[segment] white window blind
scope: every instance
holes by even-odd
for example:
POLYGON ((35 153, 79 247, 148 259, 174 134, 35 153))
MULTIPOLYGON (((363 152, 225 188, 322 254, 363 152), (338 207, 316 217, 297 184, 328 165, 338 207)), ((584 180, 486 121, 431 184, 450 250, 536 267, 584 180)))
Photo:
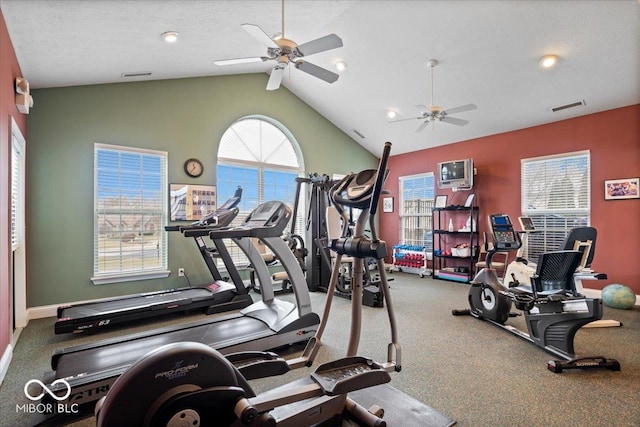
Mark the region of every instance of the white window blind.
POLYGON ((531 217, 535 226, 539 233, 533 233, 528 236, 528 246, 526 250, 527 257, 536 262, 538 257, 542 253, 559 249, 569 231, 574 227, 590 225, 590 152, 583 151, 554 156, 525 159, 521 160, 521 208, 523 215, 531 217))
POLYGON ((432 240, 431 233, 433 228, 432 221, 432 212, 434 197, 434 173, 430 173, 401 177, 399 178, 400 184, 400 190, 401 242, 407 245, 424 246, 429 252, 432 247, 432 240))
MULTIPOLYGON (((281 200, 293 209, 297 185, 295 178, 304 174, 304 163, 300 149, 292 134, 279 122, 264 116, 250 116, 241 119, 232 124, 222 136, 218 150, 217 177, 218 202, 222 203, 233 195, 238 185, 244 189, 240 205, 240 213, 231 225, 240 224, 255 207, 264 202, 272 200, 281 200)), ((305 206, 306 200, 305 195, 301 194, 296 221, 295 232, 304 238, 304 222, 306 211, 305 206)), ((225 242, 235 263, 242 265, 248 262, 237 247, 229 242, 225 242)), ((290 229, 290 224, 285 232, 290 229)))
POLYGON ((168 201, 167 176, 167 152, 100 144, 94 144, 94 171, 95 175, 94 204, 94 283, 98 284, 105 283, 167 276, 167 239, 164 227, 167 222, 168 201))
POLYGON ((11 239, 12 251, 16 251, 23 241, 24 237, 24 164, 24 141, 21 135, 18 131, 14 132, 13 129, 17 129, 17 125, 13 121, 12 132, 11 172, 11 239))

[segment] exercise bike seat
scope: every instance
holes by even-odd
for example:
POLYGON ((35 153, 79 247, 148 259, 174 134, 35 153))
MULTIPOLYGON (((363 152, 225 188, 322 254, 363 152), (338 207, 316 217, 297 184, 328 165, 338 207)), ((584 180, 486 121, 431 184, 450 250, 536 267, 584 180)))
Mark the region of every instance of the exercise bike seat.
POLYGON ((582 254, 578 251, 564 250, 544 253, 539 256, 536 273, 531 279, 532 283, 528 285, 520 285, 508 289, 515 294, 529 294, 536 298, 545 298, 554 295, 579 296, 572 276, 581 260, 582 254))

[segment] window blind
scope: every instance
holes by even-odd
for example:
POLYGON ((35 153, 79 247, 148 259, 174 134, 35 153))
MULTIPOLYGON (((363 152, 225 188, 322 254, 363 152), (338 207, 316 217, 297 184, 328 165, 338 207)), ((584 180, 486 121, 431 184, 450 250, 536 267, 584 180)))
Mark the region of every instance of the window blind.
POLYGON ((141 278, 146 273, 163 272, 167 270, 167 239, 164 227, 167 222, 168 202, 167 173, 167 152, 100 144, 95 144, 94 151, 94 274, 95 278, 111 277, 115 282, 119 278, 130 276, 132 280, 141 278))
MULTIPOLYGON (((218 150, 217 175, 217 188, 220 203, 232 196, 238 186, 243 187, 243 196, 239 206, 240 212, 231 225, 240 225, 255 207, 264 202, 272 200, 284 201, 293 210, 297 185, 295 178, 303 174, 304 167, 301 152, 293 136, 284 126, 272 119, 261 116, 250 116, 237 121, 229 127, 222 136, 218 150)), ((306 195, 301 193, 296 221, 295 232, 304 238, 306 195)), ((230 242, 225 242, 236 265, 245 265, 249 262, 239 249, 230 242)), ((290 223, 285 231, 290 231, 290 223)))
POLYGON ((554 156, 525 159, 521 160, 521 208, 523 215, 531 217, 536 228, 541 232, 529 234, 526 256, 535 262, 541 253, 559 249, 569 231, 573 228, 590 225, 590 155, 588 151, 582 151, 554 156))
POLYGON ((24 142, 21 136, 12 131, 11 171, 11 241, 12 251, 16 251, 23 241, 24 225, 23 223, 24 219, 24 142))
POLYGON ((433 228, 431 211, 433 206, 435 182, 433 172, 429 173, 402 177, 399 178, 400 190, 401 242, 408 245, 423 246, 429 250, 432 246, 432 240, 431 233, 433 228))

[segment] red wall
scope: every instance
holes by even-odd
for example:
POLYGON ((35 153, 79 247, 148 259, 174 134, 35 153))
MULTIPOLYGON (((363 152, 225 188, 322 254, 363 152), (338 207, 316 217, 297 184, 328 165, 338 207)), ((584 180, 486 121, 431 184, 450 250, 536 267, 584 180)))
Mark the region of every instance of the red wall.
MULTIPOLYGON (((398 201, 398 177, 434 171, 438 162, 472 157, 477 171, 473 190, 481 214, 480 231, 485 230, 486 216, 490 213, 506 213, 514 217, 520 216, 520 163, 521 159, 590 149, 591 157, 591 223, 598 231, 597 249, 593 264, 595 270, 607 273, 609 280, 584 282, 586 288, 600 289, 610 283, 622 283, 632 288, 636 294, 640 294, 640 199, 609 201, 604 200, 604 179, 640 177, 640 104, 549 124, 390 157, 389 167, 391 171, 385 186, 398 201)), ((380 217, 380 234, 390 245, 399 242, 399 218, 397 213, 383 213, 380 217)), ((454 195, 453 204, 463 204, 469 192, 459 192, 454 195)), ((448 194, 450 204, 453 194, 447 190, 437 190, 436 194, 448 194)))
POLYGON ((16 77, 22 76, 1 10, 0 11, 0 205, 2 210, 0 214, 0 358, 10 344, 11 324, 10 298, 11 256, 10 229, 10 188, 11 182, 10 178, 11 146, 11 116, 15 120, 26 139, 26 115, 19 113, 15 107, 14 96, 14 82, 16 77))

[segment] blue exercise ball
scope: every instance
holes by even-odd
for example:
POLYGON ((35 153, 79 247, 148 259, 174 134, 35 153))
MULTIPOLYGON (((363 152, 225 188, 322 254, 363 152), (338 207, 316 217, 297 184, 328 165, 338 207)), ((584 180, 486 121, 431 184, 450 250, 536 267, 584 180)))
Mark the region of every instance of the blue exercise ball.
POLYGON ((602 294, 603 303, 607 306, 619 309, 630 309, 636 304, 636 295, 630 287, 620 284, 611 284, 604 287, 602 294))

